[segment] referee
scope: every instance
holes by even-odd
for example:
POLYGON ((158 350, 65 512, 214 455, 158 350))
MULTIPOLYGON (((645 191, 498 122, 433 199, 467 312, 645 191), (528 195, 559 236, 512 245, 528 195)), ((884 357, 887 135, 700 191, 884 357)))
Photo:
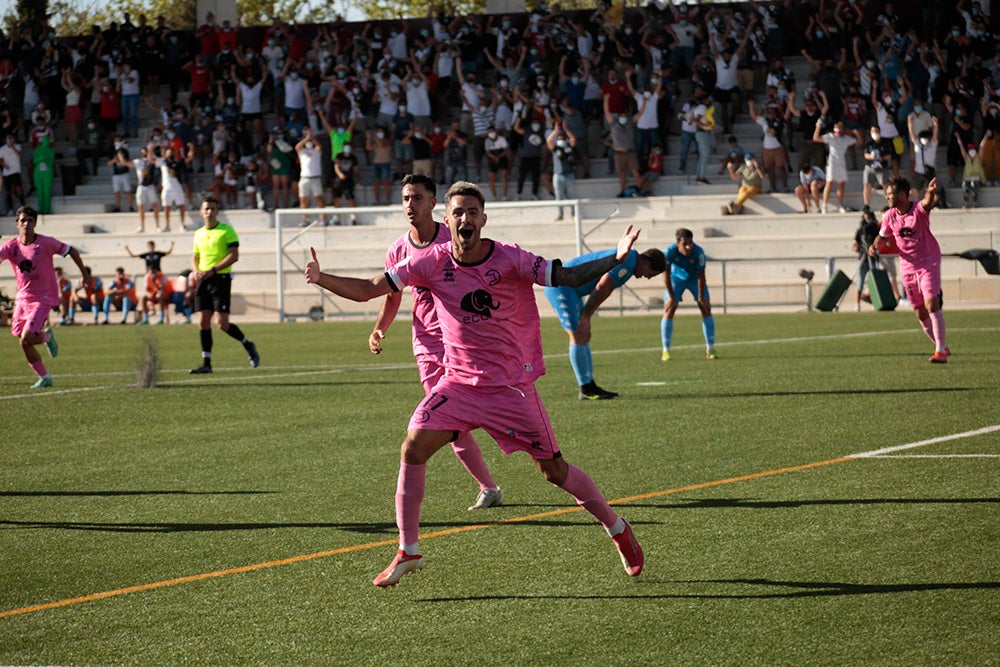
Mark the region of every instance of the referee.
POLYGON ((212 197, 204 197, 201 203, 200 212, 204 225, 195 232, 194 239, 193 270, 191 277, 196 283, 194 310, 200 312, 199 329, 202 352, 202 365, 191 370, 191 374, 204 374, 213 372, 211 363, 213 340, 211 328, 211 319, 214 311, 219 329, 241 343, 249 356, 251 367, 257 368, 261 361, 255 344, 249 341, 238 326, 229 322, 232 265, 239 260, 239 241, 235 230, 229 225, 220 223, 217 219, 219 208, 218 201, 212 197))

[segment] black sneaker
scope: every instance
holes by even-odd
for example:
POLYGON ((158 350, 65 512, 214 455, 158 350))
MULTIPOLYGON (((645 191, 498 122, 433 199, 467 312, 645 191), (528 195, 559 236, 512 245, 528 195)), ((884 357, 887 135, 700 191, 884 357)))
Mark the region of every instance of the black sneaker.
POLYGON ((190 372, 192 374, 210 374, 214 372, 211 366, 206 364, 204 364, 196 368, 191 369, 190 372))
POLYGON ((253 368, 257 368, 260 364, 260 357, 258 353, 256 345, 253 342, 249 342, 247 349, 250 359, 250 366, 253 368))
POLYGON ((581 386, 578 398, 580 400, 608 400, 616 398, 619 394, 615 392, 606 391, 598 386, 593 381, 587 385, 581 386))

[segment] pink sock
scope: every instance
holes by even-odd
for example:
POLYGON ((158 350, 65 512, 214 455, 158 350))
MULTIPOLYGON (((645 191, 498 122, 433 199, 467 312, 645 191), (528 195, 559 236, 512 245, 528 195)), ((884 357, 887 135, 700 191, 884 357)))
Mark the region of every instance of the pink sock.
POLYGON ((407 545, 415 545, 418 541, 420 512, 421 505, 425 490, 426 464, 408 464, 401 461, 395 498, 396 514, 396 522, 399 530, 401 548, 407 545))
POLYGON ((453 451, 462 464, 478 483, 481 490, 497 487, 488 470, 477 442, 469 432, 463 432, 451 443, 453 451))
POLYGON ((919 320, 921 326, 923 330, 930 340, 936 344, 935 336, 933 332, 932 326, 932 317, 927 317, 929 318, 919 320))
POLYGON ((51 334, 49 332, 45 331, 42 335, 43 336, 43 340, 44 344, 49 342, 51 338, 51 334))
POLYGON ((610 529, 618 521, 618 516, 610 506, 590 476, 582 470, 572 465, 568 465, 568 471, 565 481, 560 487, 575 498, 578 504, 598 520, 606 529, 610 529))
POLYGON ((40 378, 45 377, 48 373, 45 364, 40 358, 38 361, 33 362, 29 362, 29 365, 40 378))
POLYGON ((932 339, 935 343, 936 351, 944 352, 946 345, 946 328, 943 313, 940 309, 930 314, 930 318, 932 333, 932 339))

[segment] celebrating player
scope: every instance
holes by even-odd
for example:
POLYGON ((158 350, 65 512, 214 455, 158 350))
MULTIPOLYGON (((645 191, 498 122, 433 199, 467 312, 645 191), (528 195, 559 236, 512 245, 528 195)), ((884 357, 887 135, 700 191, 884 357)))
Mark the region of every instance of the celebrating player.
MULTIPOLYGON (((547 287, 544 292, 570 338, 569 359, 579 386, 578 400, 603 400, 617 398, 617 393, 607 391, 598 386, 594 380, 593 364, 590 346, 591 332, 591 318, 600 306, 616 288, 620 287, 632 277, 652 278, 665 270, 666 262, 663 252, 653 247, 640 254, 634 250, 630 251, 624 262, 601 277, 579 287, 547 287), (585 304, 582 297, 588 297, 585 304)), ((568 261, 563 266, 570 267, 615 254, 616 250, 612 249, 589 253, 568 261)))
POLYGON ((564 490, 603 525, 615 543, 628 576, 638 576, 644 565, 643 553, 629 524, 615 513, 590 477, 564 460, 533 382, 544 373, 539 316, 532 286, 578 286, 594 280, 624 261, 639 233, 628 226, 614 254, 569 268, 516 247, 480 237, 486 220, 483 191, 475 184, 459 181, 447 191, 445 219, 451 233, 451 243, 434 245, 423 255, 407 259, 370 281, 322 273, 315 252, 305 271, 306 280, 343 297, 365 302, 408 286, 431 290, 444 342, 445 375, 413 412, 402 447, 396 499, 396 520, 400 533, 400 548, 390 565, 372 581, 378 587, 394 586, 406 574, 422 567, 423 559, 418 550, 419 517, 425 486, 426 463, 432 454, 453 439, 453 434, 481 427, 493 437, 504 452, 527 451, 547 481, 564 490))
POLYGON ((9 260, 13 266, 16 279, 17 291, 11 325, 11 333, 20 339, 22 351, 29 365, 40 379, 31 388, 52 387, 53 380, 35 346, 44 343, 52 358, 58 355, 58 346, 51 329, 47 324, 47 318, 50 311, 59 305, 60 297, 53 260, 53 255, 70 256, 79 268, 85 280, 89 279, 89 272, 85 267, 78 250, 53 238, 36 234, 37 212, 32 207, 22 206, 17 210, 16 221, 19 236, 0 246, 0 261, 9 260))
POLYGON ((951 351, 946 344, 946 328, 942 309, 940 272, 941 254, 940 246, 930 229, 929 212, 938 203, 938 184, 936 178, 930 179, 923 200, 916 203, 910 201, 910 184, 905 178, 897 176, 890 179, 885 187, 884 194, 890 206, 884 213, 879 235, 868 249, 869 256, 873 256, 890 245, 887 240, 892 238, 899 251, 901 280, 907 296, 925 333, 935 345, 935 350, 929 361, 934 363, 946 364, 951 351))
MULTIPOLYGON (((451 236, 447 226, 433 220, 433 210, 436 204, 436 185, 431 177, 421 174, 410 174, 401 179, 403 208, 411 226, 409 230, 392 244, 386 254, 385 265, 387 270, 406 258, 418 256, 428 251, 433 244, 450 242, 451 236)), ((429 394, 444 374, 443 356, 444 346, 441 337, 441 328, 434 311, 434 301, 429 291, 413 289, 412 345, 424 391, 429 394)), ((501 505, 503 493, 493 480, 482 456, 481 450, 471 434, 465 431, 451 442, 453 450, 463 465, 478 483, 480 490, 476 501, 468 510, 476 510, 501 505)), ((383 340, 399 309, 402 297, 400 290, 386 295, 369 341, 370 350, 375 354, 381 353, 383 340)))

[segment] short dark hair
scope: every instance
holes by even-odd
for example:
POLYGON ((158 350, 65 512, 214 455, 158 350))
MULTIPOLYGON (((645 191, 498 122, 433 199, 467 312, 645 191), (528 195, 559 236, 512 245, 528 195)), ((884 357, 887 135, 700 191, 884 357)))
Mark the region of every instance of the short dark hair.
POLYGON ((677 229, 675 233, 676 240, 681 240, 682 238, 693 239, 693 233, 691 230, 682 227, 677 229))
POLYGON ((209 203, 210 204, 214 204, 217 208, 219 205, 219 201, 213 196, 202 196, 201 204, 209 203))
POLYGON ((663 251, 657 248, 650 248, 640 254, 640 257, 646 260, 650 266, 656 273, 660 273, 666 270, 666 259, 663 251))
POLYGON ((423 185, 425 188, 431 195, 436 197, 436 182, 429 176, 422 173, 412 173, 404 175, 400 182, 400 186, 413 185, 423 185))
POLYGON ((485 207, 485 196, 481 188, 474 183, 467 181, 457 181, 449 188, 445 196, 445 201, 448 202, 455 196, 472 196, 478 199, 481 207, 485 207))
POLYGON ((38 212, 35 208, 25 205, 20 206, 15 213, 15 218, 19 218, 22 214, 33 219, 37 220, 38 216, 38 212))
POLYGON ((909 193, 911 185, 909 181, 904 176, 894 176, 887 181, 885 187, 892 187, 895 192, 900 192, 909 193))

